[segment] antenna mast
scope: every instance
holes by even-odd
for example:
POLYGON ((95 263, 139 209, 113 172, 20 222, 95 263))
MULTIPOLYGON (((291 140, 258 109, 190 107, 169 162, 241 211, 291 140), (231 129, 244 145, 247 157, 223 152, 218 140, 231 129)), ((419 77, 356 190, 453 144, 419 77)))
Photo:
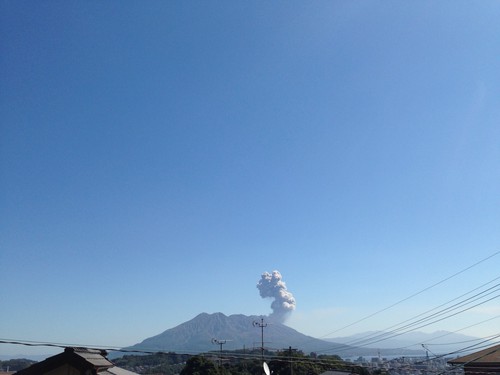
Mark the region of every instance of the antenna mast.
POLYGON ((264 360, 264 327, 267 327, 267 323, 264 323, 264 319, 262 317, 260 323, 258 321, 254 321, 253 324, 253 326, 262 328, 261 329, 261 356, 263 362, 264 360))
POLYGON ((213 337, 211 341, 214 345, 215 344, 220 346, 220 348, 219 365, 222 366, 222 346, 228 341, 226 340, 221 340, 214 338, 213 337))

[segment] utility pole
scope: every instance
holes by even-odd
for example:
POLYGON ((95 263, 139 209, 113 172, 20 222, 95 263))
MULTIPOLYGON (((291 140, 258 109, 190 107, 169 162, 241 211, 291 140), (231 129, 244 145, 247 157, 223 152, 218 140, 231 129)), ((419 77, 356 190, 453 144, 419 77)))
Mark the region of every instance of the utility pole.
POLYGON ((434 353, 429 349, 427 345, 421 344, 421 345, 426 351, 426 359, 429 360, 429 352, 431 352, 431 353, 434 357, 438 357, 438 355, 434 353))
POLYGON ((256 321, 252 322, 255 327, 260 327, 261 329, 261 358, 263 362, 264 360, 264 327, 267 327, 267 323, 264 323, 264 319, 262 317, 260 322, 256 321))
POLYGON ((222 346, 228 341, 226 340, 221 340, 214 338, 211 339, 212 343, 220 346, 220 352, 219 361, 219 365, 222 366, 222 346))
POLYGON ((293 365, 292 354, 292 350, 294 351, 298 349, 293 348, 293 350, 291 346, 289 346, 288 350, 290 365, 290 375, 293 375, 293 365))

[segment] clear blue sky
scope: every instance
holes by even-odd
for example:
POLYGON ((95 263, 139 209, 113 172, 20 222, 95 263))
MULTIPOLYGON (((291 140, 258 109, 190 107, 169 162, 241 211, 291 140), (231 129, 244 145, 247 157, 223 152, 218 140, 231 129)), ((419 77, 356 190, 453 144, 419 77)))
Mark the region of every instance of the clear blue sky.
MULTIPOLYGON (((500 240, 500 3, 496 1, 254 1, 0 1, 0 338, 98 345, 127 346, 175 326, 203 312, 270 314, 270 301, 261 299, 256 285, 264 271, 279 270, 298 306, 287 324, 316 338, 335 332, 336 336, 385 328, 499 277, 500 254, 444 283, 381 314, 337 332, 348 324, 405 298, 499 251, 500 240)), ((425 329, 457 330, 500 314, 499 299, 425 329)), ((500 333, 500 318, 462 332, 479 336, 500 333)), ((23 352, 24 348, 2 345, 0 352, 23 352)))

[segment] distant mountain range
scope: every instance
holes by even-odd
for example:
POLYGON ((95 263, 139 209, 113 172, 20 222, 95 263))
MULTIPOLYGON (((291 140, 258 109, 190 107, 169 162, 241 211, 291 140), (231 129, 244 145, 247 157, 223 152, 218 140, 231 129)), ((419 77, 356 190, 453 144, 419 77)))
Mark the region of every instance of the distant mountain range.
POLYGON ((316 352, 320 354, 336 354, 344 358, 355 356, 367 356, 378 355, 379 351, 383 355, 421 355, 425 353, 421 348, 414 350, 395 351, 389 348, 371 348, 350 346, 343 343, 317 339, 303 334, 281 323, 271 320, 267 317, 255 316, 248 316, 240 314, 227 316, 221 313, 210 314, 202 313, 192 319, 153 337, 147 338, 138 344, 122 349, 142 351, 162 351, 193 354, 215 350, 219 350, 219 346, 213 344, 212 339, 226 340, 222 350, 252 349, 260 348, 263 331, 264 347, 271 350, 286 349, 290 347, 301 350, 305 353, 316 352), (263 322, 265 327, 258 326, 263 322))
MULTIPOLYGON (((434 355, 449 353, 476 343, 479 339, 474 337, 443 331, 438 331, 433 333, 411 332, 399 335, 377 331, 371 331, 345 337, 336 337, 321 340, 301 333, 268 317, 256 316, 248 316, 240 314, 227 316, 221 313, 202 313, 194 318, 164 332, 148 338, 137 344, 122 349, 124 350, 156 352, 156 351, 192 354, 220 350, 219 345, 212 343, 213 338, 224 342, 222 350, 260 349, 263 331, 264 347, 269 350, 276 350, 292 348, 300 350, 307 354, 315 351, 319 354, 338 355, 343 358, 356 358, 360 356, 419 356, 427 354, 434 355), (263 322, 265 327, 258 326, 263 322)), ((0 357, 3 360, 14 358, 25 358, 38 359, 33 356, 20 355, 0 357)), ((110 357, 115 358, 125 354, 135 354, 126 352, 110 352, 110 357)))
POLYGON ((369 331, 345 337, 337 337, 325 339, 326 341, 355 346, 360 345, 373 348, 382 349, 396 349, 400 348, 404 350, 410 349, 413 350, 424 350, 429 352, 429 355, 450 353, 454 351, 462 349, 475 342, 477 343, 478 338, 446 331, 436 331, 432 333, 416 332, 410 332, 401 334, 379 331, 369 331), (422 345, 425 345, 425 349, 422 345))

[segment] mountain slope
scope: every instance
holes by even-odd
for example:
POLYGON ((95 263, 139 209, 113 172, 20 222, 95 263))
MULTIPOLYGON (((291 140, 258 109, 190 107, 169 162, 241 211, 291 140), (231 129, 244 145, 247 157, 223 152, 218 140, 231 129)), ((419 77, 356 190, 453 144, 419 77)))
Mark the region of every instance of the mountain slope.
MULTIPOLYGON (((261 317, 257 316, 233 315, 227 316, 221 313, 208 314, 202 313, 192 319, 160 334, 146 339, 140 343, 124 349, 132 350, 165 351, 188 353, 196 353, 220 349, 212 343, 212 338, 228 341, 222 346, 224 350, 261 348, 261 327, 252 325, 254 322, 261 323, 261 317)), ((282 349, 291 346, 307 353, 326 349, 337 346, 345 350, 350 348, 344 345, 338 345, 302 334, 295 330, 280 323, 271 321, 266 317, 263 323, 268 325, 263 328, 264 338, 264 347, 271 349, 282 349)))

